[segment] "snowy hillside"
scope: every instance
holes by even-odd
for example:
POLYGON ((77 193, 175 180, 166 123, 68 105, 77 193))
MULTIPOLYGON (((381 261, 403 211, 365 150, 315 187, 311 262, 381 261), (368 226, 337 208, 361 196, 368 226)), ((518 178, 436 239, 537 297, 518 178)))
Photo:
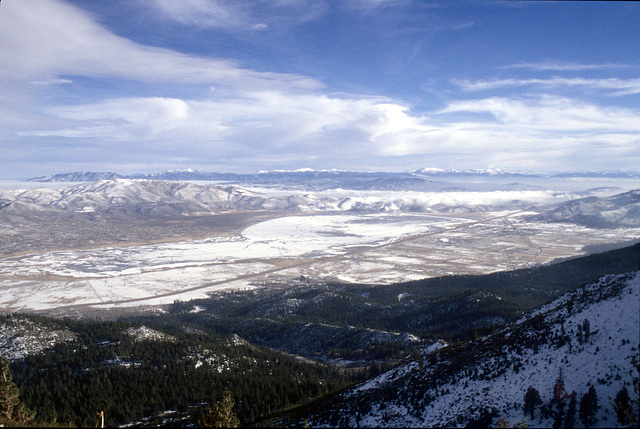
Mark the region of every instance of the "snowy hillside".
MULTIPOLYGON (((455 191, 448 192, 374 191, 367 188, 359 190, 339 190, 312 193, 296 191, 272 192, 265 189, 261 192, 234 186, 218 186, 159 180, 133 179, 117 179, 84 183, 62 189, 41 188, 24 190, 0 190, 0 213, 17 215, 36 212, 99 214, 115 215, 166 216, 239 210, 261 210, 280 211, 319 210, 389 212, 429 212, 433 210, 444 212, 460 212, 515 209, 534 204, 557 204, 573 197, 570 193, 534 190, 526 191, 477 192, 455 191)), ((385 184, 393 183, 393 179, 384 179, 385 184)), ((371 187, 383 187, 380 183, 371 187)))
POLYGON ((0 357, 5 358, 11 361, 22 359, 29 354, 36 354, 61 342, 71 341, 76 338, 76 334, 64 329, 55 329, 50 326, 46 326, 21 317, 12 315, 0 317, 0 357))
MULTIPOLYGON (((590 427, 619 426, 609 398, 614 398, 624 385, 633 397, 632 377, 638 378, 637 370, 633 369, 632 358, 638 356, 640 287, 640 271, 629 274, 603 277, 600 281, 575 290, 532 312, 506 328, 486 337, 467 343, 449 346, 431 353, 427 348, 407 363, 351 389, 316 407, 305 417, 311 426, 348 427, 463 427, 469 424, 477 426, 504 418, 513 424, 523 421, 533 427, 552 427, 554 409, 550 404, 556 383, 561 374, 565 391, 561 393, 566 418, 570 393, 575 392, 577 402, 594 386, 599 407, 595 415, 596 420, 590 427), (524 412, 524 396, 530 386, 538 391, 543 403, 535 409, 533 419, 524 412), (542 407, 552 410, 544 417, 542 407)), ((576 413, 573 424, 577 427, 585 427, 576 413)))
POLYGON ((104 180, 111 180, 125 177, 111 172, 91 172, 83 171, 81 172, 61 173, 59 174, 44 176, 28 179, 28 181, 35 182, 84 182, 104 180))
POLYGON ((548 222, 571 222, 593 227, 605 228, 618 227, 632 227, 640 225, 640 189, 604 198, 591 197, 570 201, 563 204, 557 208, 544 214, 533 217, 537 220, 548 222))
POLYGON ((7 202, 1 207, 3 211, 17 212, 24 210, 42 211, 53 210, 64 210, 70 212, 95 213, 160 216, 191 213, 270 208, 285 210, 295 206, 299 202, 284 198, 270 200, 245 189, 229 186, 223 187, 198 185, 185 182, 179 182, 124 179, 91 182, 62 189, 32 189, 24 191, 2 191, 0 198, 7 202))

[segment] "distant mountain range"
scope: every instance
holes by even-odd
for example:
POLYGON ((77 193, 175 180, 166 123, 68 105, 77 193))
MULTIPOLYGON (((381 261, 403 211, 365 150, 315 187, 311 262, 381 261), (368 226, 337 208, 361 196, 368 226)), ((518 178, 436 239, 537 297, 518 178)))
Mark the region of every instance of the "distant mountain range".
POLYGON ((84 171, 82 172, 61 173, 53 175, 37 177, 28 179, 29 182, 83 182, 119 179, 126 177, 112 172, 90 172, 84 171))
POLYGON ((206 172, 198 170, 168 170, 161 173, 143 175, 139 174, 124 176, 108 172, 82 172, 59 174, 28 179, 32 182, 89 182, 108 179, 136 179, 178 181, 200 181, 223 182, 231 184, 311 190, 316 191, 339 188, 365 190, 410 190, 423 191, 430 190, 430 180, 408 173, 353 172, 333 170, 304 170, 286 171, 280 170, 247 174, 206 172))
MULTIPOLYGON (((152 217, 243 210, 299 211, 306 210, 423 212, 434 210, 444 212, 464 212, 503 209, 526 209, 536 204, 520 200, 520 193, 498 193, 502 195, 513 195, 513 200, 506 199, 488 203, 458 200, 446 205, 395 191, 420 190, 424 192, 447 191, 446 185, 403 173, 361 173, 304 171, 259 173, 249 176, 240 185, 223 182, 217 185, 189 183, 184 176, 206 174, 195 172, 165 172, 161 177, 183 177, 179 180, 117 179, 91 181, 60 189, 39 188, 21 191, 0 190, 0 214, 18 214, 25 210, 29 212, 53 212, 148 216, 152 217), (244 188, 250 178, 252 185, 267 188, 272 185, 284 190, 276 193, 244 188), (375 198, 362 196, 359 191, 390 191, 378 194, 375 198), (344 175, 339 182, 332 181, 334 175, 344 175), (341 188, 340 192, 312 193, 341 188)), ((603 197, 592 196, 562 203, 528 219, 543 222, 572 222, 595 228, 640 227, 640 191, 634 191, 603 197)), ((507 184, 498 186, 498 191, 526 191, 526 187, 515 184, 507 184)), ((104 177, 107 173, 77 173, 66 178, 91 178, 104 177)))
POLYGON ((37 212, 56 212, 126 216, 139 216, 152 217, 201 213, 211 213, 234 210, 284 210, 299 209, 309 202, 303 197, 287 196, 270 198, 242 188, 231 186, 200 185, 187 182, 134 179, 117 179, 83 183, 63 189, 32 189, 20 192, 12 191, 0 192, 0 212, 19 213, 24 211, 37 212))
POLYGON ((363 182, 388 179, 392 178, 396 180, 413 179, 415 183, 424 183, 418 181, 433 176, 488 176, 521 177, 545 177, 570 178, 574 177, 607 178, 640 178, 640 173, 611 171, 597 172, 571 172, 552 174, 545 174, 532 172, 510 171, 499 169, 454 169, 446 170, 428 167, 407 172, 363 172, 336 170, 318 170, 308 169, 261 171, 249 174, 225 173, 211 172, 190 169, 182 170, 167 170, 160 173, 148 174, 121 175, 110 172, 77 172, 57 174, 32 178, 27 180, 33 182, 82 182, 122 178, 158 180, 228 181, 230 182, 263 184, 280 183, 295 180, 319 181, 324 180, 349 179, 363 182))

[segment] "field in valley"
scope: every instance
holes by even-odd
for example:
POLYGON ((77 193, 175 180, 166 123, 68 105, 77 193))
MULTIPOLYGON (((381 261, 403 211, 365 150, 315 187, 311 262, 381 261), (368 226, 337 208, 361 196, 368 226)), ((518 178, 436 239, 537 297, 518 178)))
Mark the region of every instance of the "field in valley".
POLYGON ((582 254, 584 246, 625 241, 640 237, 640 229, 593 229, 574 224, 533 222, 526 220, 533 213, 518 210, 512 211, 469 213, 360 213, 342 212, 300 213, 276 217, 268 216, 235 233, 231 232, 204 239, 145 244, 114 245, 89 249, 75 249, 29 253, 0 259, 0 307, 5 312, 38 312, 79 317, 85 312, 113 312, 134 307, 153 308, 181 300, 205 297, 211 292, 223 289, 242 289, 260 287, 274 282, 285 283, 302 276, 310 279, 383 284, 451 274, 480 274, 524 267, 582 254))

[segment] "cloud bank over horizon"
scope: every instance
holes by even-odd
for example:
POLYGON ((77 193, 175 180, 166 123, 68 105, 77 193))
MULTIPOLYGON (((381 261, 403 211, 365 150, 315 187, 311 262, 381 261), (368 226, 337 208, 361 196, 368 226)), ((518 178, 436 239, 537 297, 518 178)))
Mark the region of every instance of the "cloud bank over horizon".
POLYGON ((2 179, 78 170, 109 170, 128 173, 184 168, 239 172, 300 167, 400 171, 431 165, 443 168, 500 168, 531 171, 636 170, 640 162, 640 35, 631 31, 640 16, 640 5, 613 5, 523 4, 520 9, 462 1, 448 4, 387 0, 365 2, 353 0, 339 5, 323 1, 234 2, 215 0, 113 2, 90 5, 79 1, 7 0, 0 5, 0 151, 3 161, 2 179), (542 20, 552 7, 560 16, 545 24, 552 28, 581 7, 580 19, 562 31, 584 36, 579 40, 564 38, 556 48, 555 33, 526 27, 520 40, 506 41, 501 33, 525 19, 542 20), (576 46, 595 40, 595 35, 583 35, 588 19, 597 14, 602 19, 619 19, 617 32, 603 32, 588 50, 576 46), (504 24, 504 30, 495 30, 496 22, 504 24))

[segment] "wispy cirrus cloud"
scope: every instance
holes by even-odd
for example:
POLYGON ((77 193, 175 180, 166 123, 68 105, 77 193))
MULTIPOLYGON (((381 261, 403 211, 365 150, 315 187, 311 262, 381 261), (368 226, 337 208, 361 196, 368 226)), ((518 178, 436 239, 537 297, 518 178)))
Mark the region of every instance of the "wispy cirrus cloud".
POLYGON ((561 136, 568 133, 591 134, 598 131, 609 133, 634 133, 640 139, 640 111, 632 109, 619 107, 607 107, 568 98, 544 95, 539 97, 523 98, 494 97, 477 100, 463 100, 451 102, 447 107, 439 111, 439 115, 455 113, 488 113, 495 119, 483 123, 509 127, 522 131, 526 130, 540 134, 559 131, 561 136))
POLYGON ((272 27, 279 27, 298 24, 314 19, 322 15, 327 10, 327 4, 323 1, 301 0, 275 0, 267 2, 260 0, 237 1, 231 0, 183 0, 178 2, 170 0, 144 0, 146 5, 150 6, 155 10, 165 19, 179 22, 186 25, 192 25, 229 30, 261 30, 272 27))
POLYGON ((526 63, 521 63, 508 65, 499 67, 503 69, 525 69, 537 71, 575 71, 596 70, 619 69, 625 69, 630 68, 633 66, 622 64, 613 64, 609 63, 601 64, 587 64, 563 62, 559 62, 547 61, 548 62, 526 63))
POLYGON ((544 88, 575 87, 581 87, 588 90, 606 91, 609 95, 618 96, 640 94, 640 79, 630 79, 608 78, 598 79, 578 78, 552 77, 550 78, 537 78, 533 79, 519 78, 515 78, 491 80, 452 80, 451 82, 465 91, 489 91, 504 88, 512 88, 530 86, 538 86, 544 88))
POLYGON ((408 4, 410 0, 346 0, 342 2, 344 7, 352 10, 365 11, 373 11, 380 10, 385 8, 399 6, 408 4))

